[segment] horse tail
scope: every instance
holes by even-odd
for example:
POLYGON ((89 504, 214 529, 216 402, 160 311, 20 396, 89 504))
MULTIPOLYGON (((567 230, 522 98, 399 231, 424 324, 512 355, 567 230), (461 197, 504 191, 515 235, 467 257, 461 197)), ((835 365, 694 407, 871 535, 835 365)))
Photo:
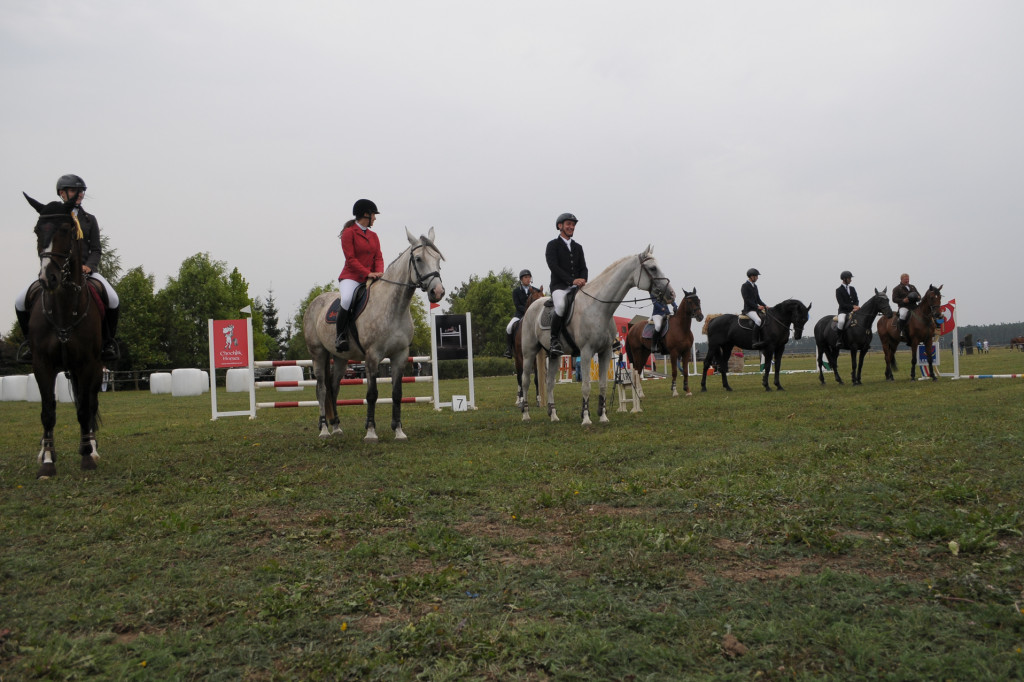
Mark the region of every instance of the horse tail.
POLYGON ((707 335, 710 324, 713 320, 721 316, 723 314, 710 314, 705 317, 705 321, 702 330, 702 334, 707 335))

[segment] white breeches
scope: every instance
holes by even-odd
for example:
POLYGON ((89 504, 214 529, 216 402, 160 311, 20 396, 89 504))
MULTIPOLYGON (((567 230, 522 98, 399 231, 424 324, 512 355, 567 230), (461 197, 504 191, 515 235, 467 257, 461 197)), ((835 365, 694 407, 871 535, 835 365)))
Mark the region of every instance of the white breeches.
POLYGON ((551 297, 553 302, 553 306, 556 314, 561 317, 564 316, 566 305, 566 298, 568 290, 563 289, 559 290, 553 290, 551 293, 551 297))
POLYGON ((660 333, 664 319, 664 315, 654 315, 649 318, 651 323, 654 327, 655 331, 660 333))
POLYGON ((362 283, 356 280, 343 279, 339 281, 338 287, 341 299, 341 305, 342 309, 347 310, 350 308, 354 292, 358 287, 362 283))
POLYGON ((898 313, 900 320, 906 320, 909 313, 911 309, 904 307, 900 307, 898 313))
POLYGON ((841 330, 844 328, 847 320, 847 313, 839 313, 837 317, 837 328, 841 330))
MULTIPOLYGON (((92 272, 87 276, 101 282, 105 290, 110 308, 119 308, 119 298, 116 292, 103 276, 96 272, 92 272)), ((26 286, 17 296, 15 300, 15 306, 16 310, 24 312, 26 309, 26 304, 27 292, 34 282, 26 286)))
POLYGON ((746 314, 754 325, 757 327, 761 327, 761 320, 759 315, 757 311, 752 310, 746 313, 746 314))
POLYGON ((506 334, 511 334, 513 327, 520 319, 519 317, 513 317, 506 327, 506 334))

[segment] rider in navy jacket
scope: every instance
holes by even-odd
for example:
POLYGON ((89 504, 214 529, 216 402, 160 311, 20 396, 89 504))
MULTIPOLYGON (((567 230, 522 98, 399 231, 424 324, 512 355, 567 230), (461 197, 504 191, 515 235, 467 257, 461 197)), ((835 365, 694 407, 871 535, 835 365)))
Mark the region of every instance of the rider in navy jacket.
POLYGON ((841 280, 843 283, 836 290, 836 298, 839 306, 838 310, 837 329, 839 333, 840 344, 845 345, 846 341, 846 325, 849 314, 859 309, 859 299, 856 290, 851 284, 853 274, 847 270, 841 273, 841 280))
POLYGON ((767 306, 760 298, 756 283, 760 275, 759 271, 755 268, 750 268, 747 272, 748 279, 741 287, 741 293, 743 300, 743 307, 741 314, 747 314, 753 324, 752 349, 761 349, 765 345, 761 340, 761 322, 760 311, 765 310, 767 306))

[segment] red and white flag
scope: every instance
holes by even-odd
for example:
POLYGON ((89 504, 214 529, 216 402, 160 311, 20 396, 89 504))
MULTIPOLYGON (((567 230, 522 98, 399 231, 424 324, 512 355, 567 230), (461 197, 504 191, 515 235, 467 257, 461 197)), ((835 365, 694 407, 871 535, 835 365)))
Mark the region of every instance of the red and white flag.
POLYGON ((941 313, 944 320, 940 328, 940 335, 944 335, 950 333, 955 327, 954 313, 956 304, 956 299, 949 299, 949 301, 940 308, 941 313))

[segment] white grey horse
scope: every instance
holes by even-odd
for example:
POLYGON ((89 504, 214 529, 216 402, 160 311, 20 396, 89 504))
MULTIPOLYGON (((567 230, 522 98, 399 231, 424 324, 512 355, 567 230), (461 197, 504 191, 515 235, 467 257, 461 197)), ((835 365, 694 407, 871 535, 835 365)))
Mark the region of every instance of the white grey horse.
POLYGON ((440 261, 445 259, 434 243, 434 229, 430 228, 427 236, 415 237, 406 229, 410 245, 385 270, 382 278, 370 284, 365 308, 354 323, 356 333, 350 340, 350 350, 340 354, 335 349, 336 325, 326 320, 327 309, 341 296, 338 292, 325 292, 311 302, 304 315, 303 327, 306 343, 312 359, 317 385, 317 397, 320 408, 319 426, 321 439, 342 431, 336 405, 339 383, 344 374, 348 360, 364 360, 367 380, 367 413, 365 442, 376 442, 375 407, 378 398, 377 379, 378 364, 385 358, 390 359, 392 387, 392 427, 396 440, 407 440, 401 425, 402 377, 414 331, 410 308, 412 295, 416 287, 426 292, 429 300, 436 303, 442 299, 445 293, 440 274, 440 261))
MULTIPOLYGON (((649 292, 665 303, 671 303, 675 297, 674 291, 653 255, 652 249, 649 245, 644 252, 618 260, 581 288, 575 297, 575 310, 567 325, 563 327, 573 338, 580 349, 582 362, 587 363, 596 352, 599 359, 599 422, 607 422, 606 395, 608 369, 612 354, 612 346, 617 337, 613 316, 615 310, 629 291, 635 287, 649 292)), ((524 362, 522 380, 525 385, 532 371, 537 352, 550 344, 550 328, 542 329, 540 323, 545 300, 538 300, 529 307, 522 321, 522 346, 524 362)), ((554 385, 558 367, 558 357, 549 357, 545 387, 548 413, 552 421, 558 421, 554 403, 554 385)), ((589 402, 591 380, 589 372, 583 371, 582 376, 582 425, 590 425, 589 402)), ((529 421, 529 406, 524 401, 522 408, 523 421, 529 421)))

